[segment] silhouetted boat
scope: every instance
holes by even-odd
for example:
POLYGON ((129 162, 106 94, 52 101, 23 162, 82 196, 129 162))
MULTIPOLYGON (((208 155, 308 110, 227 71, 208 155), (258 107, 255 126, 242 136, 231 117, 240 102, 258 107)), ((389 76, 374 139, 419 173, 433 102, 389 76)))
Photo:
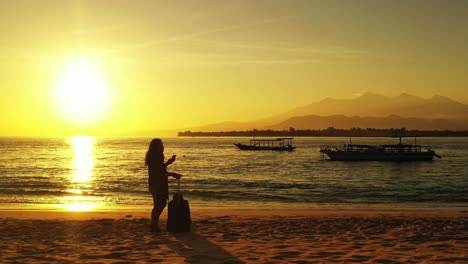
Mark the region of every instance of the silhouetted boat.
POLYGON ((343 146, 321 146, 320 151, 322 155, 322 160, 326 154, 331 160, 348 161, 428 161, 433 160, 434 155, 435 157, 442 158, 434 152, 429 146, 416 145, 416 136, 414 145, 408 144, 402 144, 401 140, 402 136, 398 136, 400 140, 399 144, 383 145, 370 145, 350 144, 346 144, 343 146))
POLYGON ((292 145, 293 143, 293 138, 279 138, 275 139, 254 139, 250 140, 250 144, 245 144, 237 143, 233 144, 241 150, 262 150, 285 151, 292 151, 296 148, 292 145))

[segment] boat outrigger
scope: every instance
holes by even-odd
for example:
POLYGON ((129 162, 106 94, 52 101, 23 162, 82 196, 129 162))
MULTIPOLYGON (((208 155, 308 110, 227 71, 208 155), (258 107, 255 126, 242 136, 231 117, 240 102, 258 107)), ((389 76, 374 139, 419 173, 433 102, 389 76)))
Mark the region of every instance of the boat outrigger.
POLYGON ((275 139, 254 139, 250 140, 250 144, 245 144, 237 143, 233 144, 241 150, 263 150, 286 151, 292 151, 296 148, 292 145, 293 143, 293 138, 279 138, 275 139))
POLYGON ((440 158, 442 157, 438 155, 428 146, 416 145, 416 140, 417 136, 413 136, 415 141, 414 145, 410 144, 402 144, 402 138, 407 136, 393 136, 400 139, 399 144, 383 145, 372 145, 350 144, 346 144, 343 146, 332 146, 324 145, 320 147, 322 159, 325 159, 326 154, 331 160, 346 161, 428 161, 433 160, 433 156, 440 158))

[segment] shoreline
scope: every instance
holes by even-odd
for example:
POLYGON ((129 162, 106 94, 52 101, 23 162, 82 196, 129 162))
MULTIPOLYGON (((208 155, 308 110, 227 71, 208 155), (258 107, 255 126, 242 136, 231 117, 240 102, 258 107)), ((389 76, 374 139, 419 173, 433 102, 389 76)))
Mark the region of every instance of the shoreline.
MULTIPOLYGON (((243 216, 241 217, 252 216, 340 216, 346 217, 361 216, 405 216, 434 217, 438 216, 451 217, 457 217, 459 216, 468 217, 468 211, 464 210, 400 210, 396 209, 392 210, 369 210, 355 209, 343 210, 287 209, 253 209, 201 208, 191 207, 191 213, 192 217, 199 218, 204 216, 208 217, 230 215, 243 216)), ((140 209, 135 210, 127 209, 118 209, 83 211, 52 210, 32 209, 4 209, 0 208, 0 219, 5 218, 17 219, 72 220, 111 219, 150 218, 151 207, 146 210, 140 209)), ((167 218, 167 207, 163 212, 161 218, 167 218)))
MULTIPOLYGON (((280 216, 295 215, 313 216, 326 215, 358 216, 361 215, 404 215, 447 216, 454 216, 463 215, 468 216, 468 212, 467 207, 443 208, 434 208, 436 209, 424 208, 416 209, 412 208, 400 209, 402 208, 370 209, 355 208, 343 209, 315 209, 293 208, 286 209, 284 208, 271 208, 267 209, 249 208, 208 207, 195 207, 191 206, 191 213, 196 216, 207 215, 237 215, 241 216, 270 215, 276 215, 280 216)), ((91 210, 69 210, 54 208, 10 208, 0 207, 0 218, 33 219, 59 219, 63 220, 78 219, 84 220, 89 219, 96 219, 100 217, 116 219, 121 218, 149 218, 152 207, 126 208, 119 207, 114 208, 91 210)), ((166 217, 167 211, 167 206, 163 212, 162 217, 166 217)))
MULTIPOLYGON (((363 212, 462 212, 468 212, 468 203, 414 203, 388 204, 384 203, 352 204, 327 203, 321 204, 289 204, 271 202, 259 203, 245 203, 240 206, 239 203, 228 202, 223 204, 213 204, 201 203, 196 200, 189 200, 190 208, 194 210, 211 211, 295 211, 344 212, 362 211, 363 212)), ((152 206, 150 202, 146 205, 105 205, 86 203, 56 204, 10 203, 0 204, 0 212, 7 211, 13 211, 24 212, 28 211, 37 212, 134 212, 146 212, 152 210, 152 206)))
MULTIPOLYGON (((196 208, 191 207, 191 213, 195 215, 200 215, 204 214, 209 215, 231 214, 234 215, 260 215, 271 214, 283 216, 292 214, 297 215, 313 216, 322 215, 371 215, 375 214, 386 215, 427 215, 431 216, 438 215, 450 215, 448 216, 464 215, 468 216, 468 211, 464 210, 445 210, 441 209, 435 210, 428 210, 424 209, 416 210, 373 210, 351 209, 347 210, 321 209, 251 209, 239 208, 235 209, 227 208, 196 208)), ((102 216, 108 218, 148 217, 151 211, 151 207, 146 210, 138 209, 139 210, 123 209, 95 210, 89 211, 72 211, 53 209, 48 210, 40 209, 4 209, 0 208, 0 218, 10 218, 27 219, 28 216, 31 219, 39 219, 42 217, 49 219, 55 215, 67 220, 66 216, 70 216, 74 218, 81 215, 86 219, 95 218, 102 216)), ((168 212, 166 207, 163 212, 163 217, 168 212)))

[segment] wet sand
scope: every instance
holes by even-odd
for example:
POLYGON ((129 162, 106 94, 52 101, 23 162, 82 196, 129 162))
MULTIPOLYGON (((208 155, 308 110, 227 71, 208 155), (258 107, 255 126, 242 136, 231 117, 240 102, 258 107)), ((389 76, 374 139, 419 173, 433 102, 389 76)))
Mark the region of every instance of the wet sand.
MULTIPOLYGON (((154 234, 150 232, 150 222, 147 212, 94 212, 88 213, 48 211, 21 211, 8 210, 0 212, 0 263, 153 263, 157 262, 170 263, 468 263, 468 245, 467 212, 410 212, 314 211, 264 210, 260 211, 236 210, 196 210, 192 211, 193 233, 172 234, 165 231, 154 234)), ((163 214, 160 227, 164 227, 167 215, 163 214)))

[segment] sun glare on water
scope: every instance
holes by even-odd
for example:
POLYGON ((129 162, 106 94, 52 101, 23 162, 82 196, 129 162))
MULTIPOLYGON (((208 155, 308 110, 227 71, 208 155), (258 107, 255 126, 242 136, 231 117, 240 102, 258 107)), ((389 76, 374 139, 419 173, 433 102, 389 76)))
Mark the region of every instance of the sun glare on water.
POLYGON ((104 118, 110 112, 110 108, 114 97, 112 90, 101 69, 97 63, 91 59, 79 58, 68 62, 61 66, 59 71, 57 80, 53 88, 53 98, 56 110, 66 122, 77 124, 87 124, 94 123, 104 118))
POLYGON ((73 182, 86 183, 90 181, 93 174, 92 170, 94 165, 93 164, 94 160, 93 151, 93 138, 88 136, 74 136, 70 138, 75 154, 74 157, 74 163, 72 167, 75 170, 73 182))
POLYGON ((71 167, 72 172, 67 192, 71 195, 63 197, 63 208, 68 211, 91 211, 99 206, 93 200, 92 191, 93 193, 93 180, 94 154, 93 156, 94 148, 93 137, 85 136, 75 136, 70 138, 70 144, 74 155, 74 161, 71 167))

